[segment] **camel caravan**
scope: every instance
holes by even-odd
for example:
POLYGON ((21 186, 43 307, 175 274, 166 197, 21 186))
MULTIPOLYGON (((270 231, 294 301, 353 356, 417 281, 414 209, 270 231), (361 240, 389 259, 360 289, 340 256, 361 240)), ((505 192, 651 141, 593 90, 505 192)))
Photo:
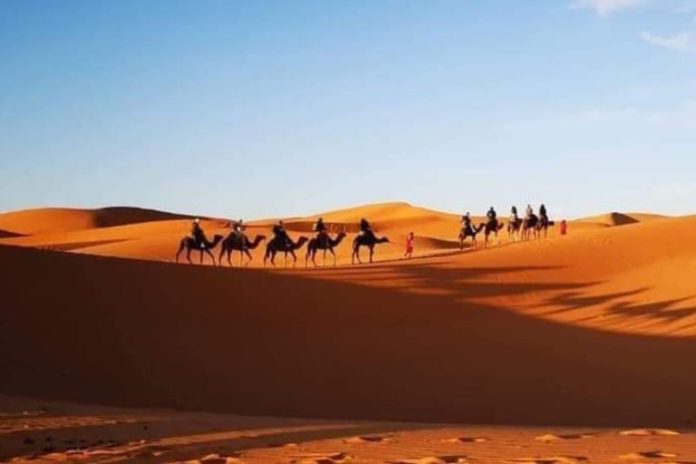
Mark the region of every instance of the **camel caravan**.
MULTIPOLYGON (((200 219, 194 219, 191 234, 181 239, 175 259, 177 263, 184 252, 186 260, 192 265, 191 252, 198 251, 201 265, 205 256, 209 256, 214 265, 223 265, 226 259, 228 266, 233 266, 233 252, 240 252, 240 265, 247 265, 254 259, 251 252, 268 238, 264 235, 260 234, 251 239, 245 233, 246 227, 242 220, 231 222, 231 231, 228 236, 214 235, 212 241, 207 238, 200 224, 200 219), (214 253, 219 244, 220 248, 217 259, 214 253), (244 264, 244 256, 248 260, 244 264)), ((267 242, 263 260, 264 265, 276 265, 275 258, 282 252, 285 267, 291 257, 293 267, 297 262, 297 252, 306 245, 305 267, 311 262, 314 266, 318 266, 316 258, 318 252, 322 252, 322 264, 326 265, 327 253, 332 257, 334 267, 337 263, 336 249, 348 235, 343 228, 335 237, 331 236, 327 226, 320 216, 313 228, 315 235, 312 239, 302 235, 295 241, 289 235, 282 220, 272 227, 273 237, 267 242)), ((538 217, 528 204, 524 218, 518 217, 517 208, 513 206, 507 227, 508 237, 511 242, 547 237, 549 227, 553 226, 554 222, 549 220, 546 208, 542 203, 538 217)), ((477 236, 483 232, 485 245, 487 247, 492 236, 499 245, 499 233, 506 225, 498 219, 495 210, 492 206, 486 214, 486 221, 474 226, 469 212, 462 216, 460 231, 458 238, 460 250, 464 250, 466 239, 471 237, 471 248, 478 248, 477 236)), ((368 249, 369 262, 372 264, 376 245, 390 242, 388 237, 378 237, 369 222, 363 218, 359 224, 359 231, 352 243, 351 264, 362 264, 360 252, 363 247, 368 249)), ((412 252, 413 232, 410 232, 408 245, 407 256, 412 252)))
MULTIPOLYGON (((511 209, 511 215, 507 227, 508 236, 510 242, 524 241, 531 239, 546 238, 548 235, 548 229, 554 225, 555 223, 549 219, 546 207, 543 203, 539 209, 539 215, 537 216, 532 209, 531 205, 527 205, 524 218, 519 217, 517 207, 513 206, 511 209)), ((495 238, 496 244, 499 244, 499 238, 498 234, 505 226, 504 222, 498 219, 495 209, 491 206, 486 215, 486 222, 479 224, 479 226, 474 226, 469 212, 467 212, 462 218, 459 240, 460 244, 460 251, 464 249, 466 239, 471 237, 472 248, 477 248, 478 244, 477 237, 480 233, 484 233, 484 246, 488 246, 491 235, 495 238)))

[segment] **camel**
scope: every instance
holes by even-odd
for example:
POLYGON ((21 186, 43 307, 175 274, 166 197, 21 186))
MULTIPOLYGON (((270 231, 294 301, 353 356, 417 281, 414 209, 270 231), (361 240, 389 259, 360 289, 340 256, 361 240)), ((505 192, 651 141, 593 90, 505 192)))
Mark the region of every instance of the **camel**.
POLYGON ((316 237, 310 240, 307 246, 307 253, 305 259, 305 264, 307 267, 309 258, 313 262, 314 266, 317 266, 315 259, 316 254, 318 250, 323 250, 323 264, 325 264, 326 255, 327 249, 333 257, 335 267, 336 263, 336 255, 333 248, 339 245, 346 236, 346 232, 340 232, 334 240, 328 234, 316 237))
POLYGON ((239 251, 242 261, 245 254, 248 258, 247 265, 253 260, 250 250, 256 249, 261 242, 266 239, 266 235, 257 235, 254 239, 252 243, 245 234, 239 234, 235 232, 232 232, 223 240, 219 257, 220 264, 222 264, 223 257, 226 253, 229 266, 232 266, 231 256, 233 251, 239 251))
POLYGON ((369 262, 373 263, 374 248, 376 244, 385 243, 389 243, 388 237, 382 237, 378 238, 372 233, 367 234, 362 234, 356 236, 353 242, 353 250, 351 258, 352 264, 355 264, 356 257, 359 264, 362 264, 359 251, 362 246, 368 247, 369 251, 369 262))
POLYGON ((489 220, 485 225, 484 234, 485 240, 484 242, 485 246, 488 246, 489 236, 492 234, 495 234, 496 244, 499 244, 499 239, 498 232, 503 229, 505 223, 495 218, 489 220))
POLYGON ((215 257, 211 251, 223 240, 223 235, 215 235, 212 242, 203 237, 201 243, 197 243, 191 236, 187 236, 181 239, 179 248, 176 254, 176 262, 178 263, 181 252, 186 248, 186 258, 189 263, 192 264, 190 256, 192 251, 196 250, 200 251, 200 263, 203 264, 204 253, 210 256, 213 262, 213 265, 216 265, 215 257))
POLYGON ((287 265, 287 258, 288 252, 293 258, 293 265, 296 265, 297 259, 295 251, 301 248, 309 239, 302 235, 296 243, 289 239, 289 244, 285 242, 277 237, 275 237, 269 241, 266 247, 266 251, 264 257, 264 267, 269 259, 272 265, 275 266, 274 260, 277 253, 282 252, 284 253, 284 266, 287 265))
POLYGON ((477 241, 476 237, 485 227, 485 223, 481 223, 477 228, 473 227, 469 228, 465 228, 463 227, 460 231, 459 237, 460 245, 460 251, 463 251, 464 247, 464 242, 467 237, 472 237, 472 245, 475 249, 477 245, 477 241))
POLYGON ((537 238, 541 238, 541 233, 543 230, 544 238, 546 238, 548 234, 548 228, 554 225, 554 222, 549 220, 547 216, 540 216, 538 222, 536 226, 536 230, 537 238))
POLYGON ((530 237, 530 233, 532 234, 532 238, 539 238, 539 231, 538 227, 539 223, 539 218, 534 214, 530 215, 532 216, 527 217, 523 220, 522 229, 522 240, 528 240, 530 237))
POLYGON ((507 229, 509 240, 512 242, 519 240, 522 228, 523 223, 523 219, 519 218, 512 219, 508 222, 507 229))

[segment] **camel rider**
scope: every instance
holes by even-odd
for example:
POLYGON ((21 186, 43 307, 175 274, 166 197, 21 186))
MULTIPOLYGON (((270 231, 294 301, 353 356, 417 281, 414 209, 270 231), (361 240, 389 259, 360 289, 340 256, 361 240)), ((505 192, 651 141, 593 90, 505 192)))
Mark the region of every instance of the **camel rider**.
POLYGON ((328 228, 324 222, 322 217, 319 217, 317 221, 314 226, 314 232, 318 234, 319 235, 326 235, 328 232, 328 228))
POLYGON ((531 206, 531 205, 528 204, 525 214, 526 214, 526 218, 528 219, 532 218, 533 214, 533 210, 531 206))
POLYGON ((547 210, 544 204, 541 204, 539 211, 539 213, 540 217, 544 219, 548 219, 547 212, 547 210))
POLYGON ((517 206, 512 206, 511 211, 511 221, 514 225, 515 224, 519 221, 518 211, 516 207, 517 206))
POLYGON ((195 218, 192 224, 191 236, 195 243, 197 247, 201 247, 201 248, 205 247, 205 235, 203 230, 200 224, 200 218, 195 218))
POLYGON ((373 235, 374 235, 374 233, 370 224, 364 217, 360 221, 360 235, 366 236, 373 235))
POLYGON ((461 225, 462 231, 472 233, 473 231, 471 217, 470 212, 467 212, 466 215, 462 216, 462 220, 461 225))
POLYGON ((234 221, 232 224, 232 230, 233 232, 236 236, 241 238, 243 234, 245 227, 243 223, 243 219, 239 219, 238 221, 234 221))
POLYGON ((493 206, 491 206, 487 213, 487 217, 490 223, 491 222, 496 222, 497 220, 497 214, 493 206))
POLYGON ((276 238, 287 247, 291 246, 292 242, 285 228, 282 219, 273 227, 273 233, 276 238))

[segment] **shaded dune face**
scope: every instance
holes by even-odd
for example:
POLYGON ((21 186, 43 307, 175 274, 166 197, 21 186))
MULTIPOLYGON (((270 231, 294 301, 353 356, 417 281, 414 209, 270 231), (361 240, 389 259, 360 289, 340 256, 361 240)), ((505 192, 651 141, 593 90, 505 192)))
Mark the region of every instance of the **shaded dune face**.
MULTIPOLYGON (((602 266, 578 258, 597 245, 593 234, 572 246, 586 245, 573 255, 564 243, 548 253, 549 242, 465 255, 432 258, 406 265, 396 263, 320 272, 275 273, 252 270, 240 271, 105 258, 0 246, 0 261, 10 270, 2 279, 3 308, 0 319, 0 371, 13 373, 0 381, 0 389, 7 393, 109 404, 160 406, 251 414, 475 423, 673 426, 694 420, 696 372, 693 368, 696 350, 693 339, 603 331, 579 326, 573 320, 557 321, 538 313, 524 301, 558 296, 579 307, 597 305, 597 300, 626 302, 625 311, 639 305, 632 294, 650 282, 632 280, 625 288, 601 287, 630 267, 643 269, 640 279, 649 279, 655 262, 665 271, 664 259, 674 250, 672 241, 635 253, 629 258, 602 266)), ((663 230, 626 228, 618 238, 631 246, 663 230)), ((672 225, 673 234, 687 234, 693 225, 690 219, 672 225)), ((694 245, 683 245, 680 259, 693 260, 694 245)), ((677 292, 665 282, 661 291, 677 292)), ((658 318, 653 324, 674 320, 658 318)))
MULTIPOLYGON (((51 210, 25 222, 22 236, 1 239, 0 256, 4 271, 0 284, 0 365, 2 393, 116 405, 160 406, 246 414, 504 424, 652 425, 675 427, 695 421, 696 299, 692 275, 696 275, 696 217, 668 218, 630 214, 633 221, 620 227, 614 215, 571 223, 571 235, 521 243, 507 243, 482 251, 458 253, 459 217, 398 203, 343 210, 323 215, 335 234, 342 227, 350 234, 337 250, 339 264, 349 262, 352 228, 361 216, 371 217, 378 232, 391 240, 377 249, 378 260, 391 259, 371 266, 285 272, 245 271, 154 262, 172 259, 179 240, 190 231, 190 219, 177 215, 157 219, 146 211, 107 209, 110 219, 99 219, 89 210, 51 210), (403 239, 410 230, 417 231, 416 252, 429 256, 411 261, 395 261, 403 254, 403 239), (72 253, 37 250, 30 247, 47 247, 72 253)), ((316 217, 286 220, 291 235, 308 234, 316 217)), ((229 232, 227 221, 203 220, 208 235, 229 232)), ((249 224, 248 235, 267 234, 273 220, 249 224)), ((0 215, 0 228, 5 229, 8 215, 0 215)))

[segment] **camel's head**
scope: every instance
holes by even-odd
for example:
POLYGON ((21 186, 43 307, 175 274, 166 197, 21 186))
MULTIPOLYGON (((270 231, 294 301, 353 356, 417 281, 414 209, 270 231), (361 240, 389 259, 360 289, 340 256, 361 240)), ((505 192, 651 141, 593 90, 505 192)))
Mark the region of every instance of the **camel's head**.
POLYGON ((298 246, 301 246, 309 240, 309 238, 305 236, 301 236, 298 241, 298 246))
POLYGON ((267 236, 262 234, 261 234, 257 236, 257 238, 259 241, 263 241, 267 239, 267 236))
POLYGON ((337 236, 339 238, 343 238, 347 235, 345 231, 343 230, 339 232, 337 236))

